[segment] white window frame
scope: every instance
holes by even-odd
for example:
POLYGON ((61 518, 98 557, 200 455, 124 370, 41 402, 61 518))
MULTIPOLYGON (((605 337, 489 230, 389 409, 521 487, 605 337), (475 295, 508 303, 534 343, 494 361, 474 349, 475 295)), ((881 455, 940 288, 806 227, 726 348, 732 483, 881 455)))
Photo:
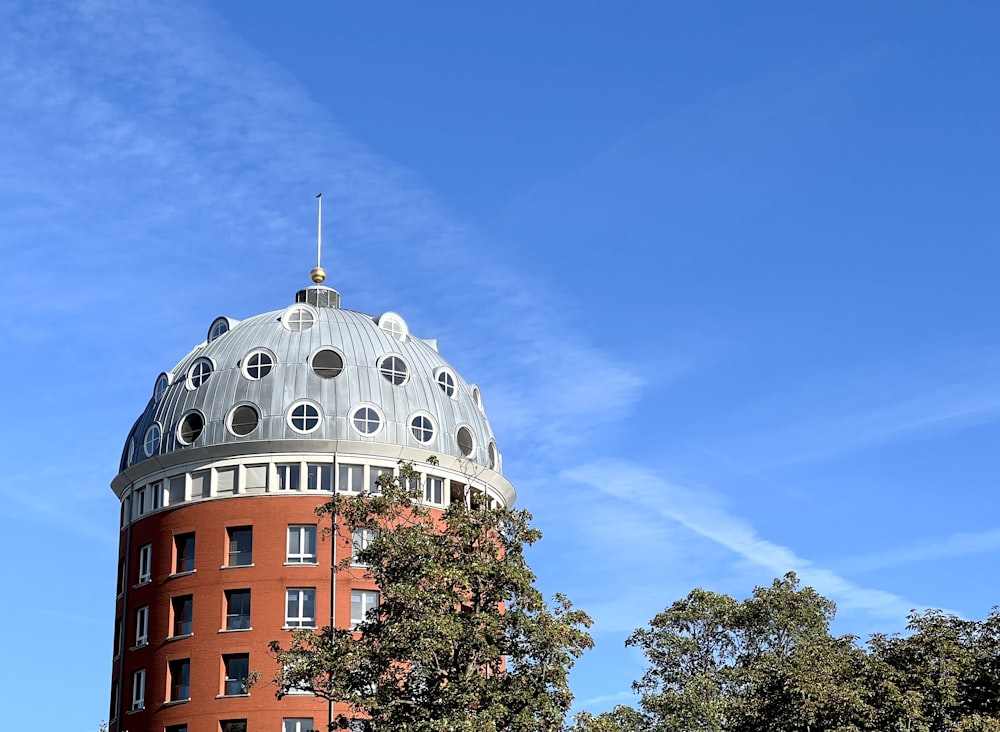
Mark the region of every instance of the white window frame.
POLYGON ((137 711, 145 708, 145 695, 146 673, 146 669, 139 669, 133 673, 132 688, 132 711, 137 711))
POLYGON ((141 647, 148 644, 149 622, 149 605, 137 608, 136 615, 136 628, 135 647, 141 647))
POLYGON ((376 481, 383 475, 394 475, 395 471, 392 467, 374 465, 376 466, 368 466, 368 474, 369 478, 367 484, 369 493, 377 495, 381 493, 381 488, 376 481))
POLYGON ((323 412, 319 405, 309 400, 301 400, 293 403, 289 408, 286 414, 286 423, 290 429, 299 434, 309 434, 316 431, 322 426, 324 417, 323 412), (302 422, 302 426, 297 426, 295 422, 298 420, 302 422), (307 424, 313 421, 315 419, 315 423, 311 427, 307 424), (299 409, 303 410, 301 414, 296 413, 299 409), (312 409, 314 414, 307 411, 312 409))
POLYGON ((138 585, 146 584, 151 581, 151 574, 152 544, 146 544, 139 547, 138 558, 138 585))
POLYGON ((247 380, 256 381, 262 379, 269 375, 273 370, 276 364, 276 358, 274 354, 267 349, 258 348, 251 351, 245 356, 241 363, 241 373, 247 380))
POLYGON ((314 722, 313 718, 284 718, 283 723, 282 732, 309 732, 314 729, 314 722))
POLYGON ((286 589, 285 614, 285 628, 316 628, 316 623, 315 611, 316 605, 316 589, 313 587, 300 587, 286 589), (303 610, 305 603, 305 599, 308 594, 311 594, 314 615, 310 617, 303 614, 303 610), (289 601, 293 596, 294 592, 298 608, 298 614, 294 616, 289 615, 289 601))
POLYGON ((281 463, 275 465, 276 485, 276 490, 281 491, 297 491, 302 489, 302 478, 301 463, 281 463))
POLYGON ((435 476, 427 475, 425 479, 424 488, 424 495, 425 503, 437 505, 444 505, 445 489, 445 479, 435 476))
POLYGON ((334 467, 332 464, 310 463, 306 467, 306 471, 304 488, 308 490, 314 490, 331 491, 334 485, 334 475, 333 471, 334 467), (325 481, 329 487, 327 488, 322 487, 325 481), (324 482, 324 475, 326 479, 324 482))
POLYGON ((378 371, 382 378, 394 386, 403 386, 409 381, 410 375, 410 369, 408 364, 404 358, 400 355, 395 353, 390 353, 381 357, 378 362, 378 371))
POLYGON ((351 629, 355 629, 358 625, 366 620, 367 611, 379 605, 380 597, 379 592, 374 590, 351 590, 351 629))
POLYGON ((286 564, 294 564, 313 565, 318 564, 317 525, 313 524, 304 525, 295 524, 288 526, 286 542, 286 564), (312 544, 316 551, 310 553, 303 550, 306 545, 305 538, 311 534, 312 544), (294 553, 291 550, 292 535, 298 535, 299 551, 294 553))
POLYGON ((355 464, 342 463, 338 465, 337 480, 337 491, 348 493, 361 493, 364 489, 364 465, 355 464), (355 479, 357 479, 357 483, 355 486, 355 479), (345 481, 348 485, 344 485, 345 481))
POLYGON ((351 562, 352 566, 361 567, 366 567, 366 564, 357 559, 357 555, 358 551, 367 549, 377 536, 375 530, 367 528, 355 528, 352 532, 352 549, 351 562))

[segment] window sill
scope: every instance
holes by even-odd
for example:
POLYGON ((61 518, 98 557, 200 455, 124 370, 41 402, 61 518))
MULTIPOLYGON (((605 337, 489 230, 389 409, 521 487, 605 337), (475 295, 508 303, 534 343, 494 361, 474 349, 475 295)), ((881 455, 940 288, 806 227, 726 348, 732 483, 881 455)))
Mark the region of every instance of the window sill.
POLYGON ((168 577, 168 579, 172 579, 186 576, 195 574, 197 570, 193 569, 187 571, 171 573, 168 577))
POLYGON ((171 642, 186 639, 191 637, 195 634, 193 632, 179 635, 171 636, 165 639, 167 642, 171 642))
POLYGON ((143 586, 150 584, 152 578, 141 579, 137 584, 132 585, 132 589, 136 589, 143 586))
POLYGON ((235 633, 248 632, 253 630, 252 626, 247 628, 222 629, 221 628, 217 633, 235 633))
POLYGON ((133 646, 129 648, 130 651, 134 651, 139 649, 144 648, 148 645, 148 640, 142 642, 138 642, 133 646))
POLYGON ((134 707, 126 713, 126 715, 130 715, 143 712, 145 711, 145 707, 144 706, 140 706, 138 707, 134 707))
POLYGON ((290 567, 299 566, 316 567, 320 566, 318 562, 286 562, 282 566, 290 567))
POLYGON ((177 700, 173 700, 164 702, 163 707, 171 707, 191 702, 190 696, 186 698, 177 700))
POLYGON ((215 699, 240 698, 245 698, 250 697, 250 693, 244 693, 240 694, 224 694, 216 695, 215 699))
POLYGON ((226 570, 247 568, 251 568, 255 566, 254 562, 249 564, 237 565, 224 565, 220 566, 220 570, 226 570))
POLYGON ((291 631, 300 630, 315 630, 317 626, 315 625, 304 625, 290 626, 286 625, 282 626, 281 630, 291 631))

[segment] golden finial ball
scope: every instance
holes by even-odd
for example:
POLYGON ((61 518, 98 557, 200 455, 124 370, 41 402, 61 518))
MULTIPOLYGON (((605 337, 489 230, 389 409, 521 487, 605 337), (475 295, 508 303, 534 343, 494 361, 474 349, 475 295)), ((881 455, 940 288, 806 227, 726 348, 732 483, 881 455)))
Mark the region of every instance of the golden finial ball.
POLYGON ((312 281, 317 284, 320 284, 325 281, 326 277, 326 271, 321 267, 316 267, 311 270, 310 275, 312 281))

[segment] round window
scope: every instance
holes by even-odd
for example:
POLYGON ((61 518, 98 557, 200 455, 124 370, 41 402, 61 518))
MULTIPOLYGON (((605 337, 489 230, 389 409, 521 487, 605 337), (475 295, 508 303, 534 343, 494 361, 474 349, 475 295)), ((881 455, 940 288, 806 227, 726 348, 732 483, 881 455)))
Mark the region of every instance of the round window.
POLYGON ((490 469, 496 469, 498 462, 498 456, 496 444, 491 440, 488 446, 488 461, 490 469))
POLYGON ((455 379, 453 375, 448 370, 441 370, 438 374, 436 379, 437 383, 442 390, 448 397, 453 398, 456 392, 455 379))
POLYGON ((188 371, 188 384, 189 388, 194 389, 199 387, 207 381, 211 375, 213 368, 212 362, 207 358, 198 358, 188 371))
POLYGON ((410 426, 411 432, 417 441, 425 444, 431 442, 434 436, 434 429, 433 424, 429 417, 422 415, 416 415, 410 421, 410 426))
POLYGON ((312 368, 315 373, 322 378, 333 378, 339 375, 343 371, 344 363, 342 356, 336 351, 331 349, 322 349, 314 354, 311 361, 312 368))
POLYGON ((158 402, 162 397, 170 383, 168 374, 164 372, 157 377, 154 387, 154 401, 158 402))
POLYGON ((274 357, 270 352, 263 350, 256 350, 250 352, 244 360, 242 370, 245 377, 252 380, 258 380, 266 376, 272 371, 275 361, 274 357))
POLYGON ((290 427, 297 432, 305 434, 315 431, 320 426, 320 413, 318 408, 314 404, 307 402, 302 402, 295 405, 289 410, 287 420, 290 427))
POLYGON ((315 325, 315 317, 311 311, 303 307, 299 307, 288 311, 283 321, 288 330, 295 332, 301 332, 307 330, 315 325))
POLYGON ((380 324, 380 328, 389 335, 397 340, 401 341, 405 340, 405 331, 400 321, 394 318, 385 318, 380 324))
POLYGON ((143 451, 146 456, 150 457, 156 453, 159 447, 161 436, 161 429, 158 423, 153 423, 146 431, 143 440, 143 451))
POLYGON ((458 429, 457 436, 457 443, 459 448, 463 455, 467 457, 472 455, 475 449, 475 441, 472 431, 467 427, 463 426, 458 429))
POLYGON ((229 428, 236 436, 244 436, 249 434, 255 430, 259 423, 259 414, 255 406, 244 404, 235 407, 231 412, 229 416, 229 428))
POLYGON ((130 466, 133 462, 134 457, 135 453, 135 440, 130 438, 128 442, 127 454, 125 466, 130 466))
POLYGON ((369 406, 363 406, 356 409, 352 416, 352 424, 355 430, 363 435, 370 436, 378 432, 381 427, 381 418, 377 410, 369 406))
POLYGON ((472 397, 475 404, 481 412, 484 409, 481 394, 479 387, 474 385, 472 388, 472 397))
POLYGON ((217 317, 212 323, 209 330, 207 341, 211 342, 215 340, 226 333, 230 330, 230 326, 228 318, 224 317, 217 317))
POLYGON ((379 372, 384 378, 394 385, 401 385, 407 381, 408 375, 408 368, 404 360, 397 356, 387 356, 381 360, 379 367, 379 372))
POLYGON ((205 426, 204 417, 198 412, 190 412, 181 419, 177 429, 177 437, 178 441, 185 445, 191 445, 201 434, 205 426))

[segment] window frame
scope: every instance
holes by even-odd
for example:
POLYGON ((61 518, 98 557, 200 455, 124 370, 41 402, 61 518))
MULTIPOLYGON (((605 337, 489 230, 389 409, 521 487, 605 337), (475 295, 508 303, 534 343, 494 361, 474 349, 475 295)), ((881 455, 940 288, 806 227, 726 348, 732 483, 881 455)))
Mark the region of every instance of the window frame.
POLYGON ((314 718, 283 718, 282 723, 282 732, 309 732, 314 730, 314 718))
POLYGON ((196 532, 186 532, 174 535, 174 575, 187 574, 196 571, 195 559, 196 557, 196 532), (190 553, 187 552, 189 547, 190 553))
POLYGON ((285 614, 285 623, 284 628, 316 628, 316 587, 292 587, 286 589, 285 614), (298 611, 297 615, 292 615, 289 608, 293 598, 295 592, 295 601, 298 611), (310 616, 304 613, 307 600, 312 604, 312 615, 310 616))
POLYGON ((150 582, 152 574, 152 543, 148 543, 139 547, 137 558, 137 586, 141 586, 150 582))
POLYGON ((269 349, 261 348, 256 348, 247 353, 242 360, 240 366, 241 373, 246 380, 255 381, 263 379, 273 372, 277 362, 276 356, 269 349))
POLYGON ((357 527, 352 530, 352 541, 351 566, 356 567, 366 567, 369 565, 361 561, 357 558, 357 553, 368 548, 377 537, 377 532, 373 529, 362 527, 357 527))
POLYGON ((367 438, 373 438, 379 435, 385 426, 385 418, 380 408, 374 404, 370 403, 360 403, 352 407, 349 420, 351 428, 357 435, 367 438), (362 427, 368 428, 373 422, 376 426, 369 431, 365 431, 362 427), (362 411, 366 411, 366 414, 359 416, 362 411))
POLYGON ((187 371, 187 378, 185 382, 187 389, 193 391, 204 385, 210 378, 215 370, 215 363, 209 358, 205 356, 196 358, 187 371))
POLYGON ((380 357, 377 367, 380 376, 394 386, 398 387, 406 384, 410 379, 411 374, 409 365, 405 359, 399 354, 395 353, 390 353, 380 357))
POLYGON ((239 588, 224 590, 225 608, 225 631, 237 631, 252 630, 252 592, 250 588, 239 588), (246 612, 234 612, 234 600, 238 594, 241 599, 245 594, 246 600, 246 612), (242 625, 245 620, 245 627, 233 627, 237 625, 242 625))
POLYGON ((221 696, 231 697, 236 696, 250 696, 249 692, 245 687, 246 682, 250 675, 249 652, 223 654, 223 687, 221 696), (242 677, 230 675, 234 670, 230 665, 241 663, 245 664, 243 668, 236 667, 235 672, 243 672, 242 677), (239 688, 236 692, 231 690, 239 688))
POLYGON ((170 639, 187 637, 193 635, 193 594, 189 593, 184 595, 179 595, 171 597, 170 604, 170 626, 171 632, 170 639))
POLYGON ((139 711, 145 709, 146 669, 142 668, 133 672, 132 681, 132 702, 131 711, 139 711))
POLYGON ((149 606, 145 605, 136 609, 135 622, 135 643, 134 648, 139 648, 148 644, 149 628, 149 606))
POLYGON ((351 603, 350 626, 353 631, 362 623, 366 621, 368 612, 372 609, 378 607, 380 603, 380 593, 376 590, 351 589, 351 603), (360 616, 356 615, 355 610, 356 604, 360 612, 360 616), (357 604, 354 598, 359 598, 357 604), (371 604, 372 597, 375 604, 371 604))
POLYGON ((168 702, 176 703, 190 701, 191 683, 190 679, 191 673, 191 662, 190 658, 172 660, 168 662, 168 689, 169 693, 168 702))
POLYGON ((285 564, 292 565, 318 565, 317 524, 289 524, 286 536, 286 553, 285 564), (297 534, 299 547, 299 551, 292 553, 292 536, 297 534), (305 552, 303 548, 307 545, 306 541, 307 536, 311 541, 313 552, 305 552))
POLYGON ((286 425, 293 431, 299 434, 310 434, 318 430, 322 425, 324 417, 321 407, 311 400, 296 400, 288 409, 285 416, 286 425), (298 426, 295 420, 300 420, 303 426, 298 426), (302 410, 302 414, 297 414, 298 410, 302 410))

